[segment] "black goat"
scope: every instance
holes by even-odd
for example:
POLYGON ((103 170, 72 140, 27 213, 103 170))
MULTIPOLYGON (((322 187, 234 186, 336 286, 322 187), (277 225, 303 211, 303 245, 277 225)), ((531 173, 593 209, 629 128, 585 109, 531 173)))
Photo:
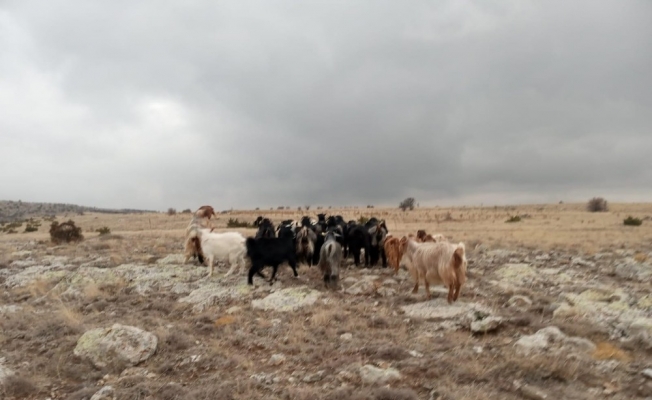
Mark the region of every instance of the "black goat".
POLYGON ((349 223, 347 227, 347 232, 346 234, 347 238, 346 245, 347 243, 348 253, 353 255, 355 265, 359 267, 361 250, 364 249, 365 255, 364 266, 370 266, 370 255, 371 251, 370 246, 370 236, 368 231, 365 227, 354 222, 353 224, 349 223))
POLYGON ((284 228, 281 238, 270 238, 266 237, 256 238, 248 237, 245 243, 247 256, 251 259, 251 267, 249 271, 247 283, 253 286, 253 277, 255 273, 261 275, 262 269, 266 266, 273 266, 273 272, 269 280, 270 286, 274 282, 280 264, 287 262, 292 269, 295 277, 298 276, 296 265, 296 252, 293 238, 287 236, 284 228))
POLYGON ((263 218, 258 224, 258 229, 255 235, 255 239, 262 238, 275 238, 276 236, 274 225, 269 218, 263 218))
POLYGON ((374 267, 381 257, 383 269, 387 267, 387 258, 384 249, 384 242, 388 231, 384 220, 379 220, 373 216, 365 225, 365 228, 369 234, 370 246, 370 265, 374 267))

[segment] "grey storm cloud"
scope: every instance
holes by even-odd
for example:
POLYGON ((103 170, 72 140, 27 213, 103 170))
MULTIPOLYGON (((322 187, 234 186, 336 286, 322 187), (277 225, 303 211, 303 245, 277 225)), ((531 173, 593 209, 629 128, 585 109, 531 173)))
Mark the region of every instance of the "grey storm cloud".
POLYGON ((465 203, 504 203, 585 200, 587 196, 603 195, 614 201, 650 200, 652 191, 652 4, 648 1, 483 1, 397 2, 393 1, 317 2, 278 1, 102 2, 79 0, 41 2, 24 0, 0 2, 0 198, 73 203, 106 207, 160 209, 211 204, 220 209, 292 205, 394 205, 409 195, 426 204, 465 203))

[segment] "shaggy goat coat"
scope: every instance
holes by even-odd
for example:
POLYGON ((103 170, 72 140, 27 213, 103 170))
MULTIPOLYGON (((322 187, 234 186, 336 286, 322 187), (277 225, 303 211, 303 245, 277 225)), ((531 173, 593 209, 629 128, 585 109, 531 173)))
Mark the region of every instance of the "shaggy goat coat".
POLYGON ((213 276, 214 262, 219 261, 224 262, 231 267, 225 275, 228 276, 234 271, 237 266, 241 272, 245 267, 246 262, 245 259, 246 252, 245 241, 245 237, 238 232, 221 232, 223 233, 211 232, 206 229, 202 229, 200 238, 201 246, 201 250, 208 261, 209 271, 208 277, 213 276))
POLYGON ((322 272, 324 281, 326 287, 332 286, 331 287, 336 288, 339 280, 339 269, 343 256, 342 245, 337 240, 337 235, 330 233, 326 235, 324 243, 320 250, 319 268, 322 272))
POLYGON ((206 218, 194 215, 186 229, 185 256, 184 265, 191 257, 193 258, 197 257, 200 263, 203 264, 205 258, 201 248, 201 230, 210 226, 210 221, 206 218))
POLYGON ((398 273, 399 268, 402 256, 402 253, 399 239, 395 237, 391 236, 387 236, 385 240, 384 246, 384 250, 386 255, 388 264, 394 269, 394 274, 398 273))
POLYGON ((302 260, 310 266, 312 265, 315 243, 317 239, 317 236, 313 230, 308 227, 303 226, 299 230, 296 235, 296 249, 298 260, 302 260))
POLYGON ((458 299, 462 285, 466 282, 467 261, 465 253, 465 247, 462 242, 455 244, 447 242, 431 243, 418 243, 411 239, 403 238, 400 244, 404 252, 404 256, 410 265, 410 273, 415 281, 415 285, 412 293, 417 293, 420 280, 424 280, 427 295, 427 299, 431 299, 430 284, 443 284, 449 288, 447 300, 449 304, 458 299))

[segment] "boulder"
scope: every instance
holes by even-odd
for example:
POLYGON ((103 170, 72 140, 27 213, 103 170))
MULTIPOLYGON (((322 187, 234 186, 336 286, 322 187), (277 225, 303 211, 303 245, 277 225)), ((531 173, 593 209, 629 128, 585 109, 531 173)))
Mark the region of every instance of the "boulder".
POLYGON ((254 309, 271 310, 282 312, 293 311, 303 307, 313 305, 321 295, 321 292, 311 289, 306 286, 301 286, 297 287, 287 288, 275 292, 262 299, 252 301, 252 306, 254 309))
POLYGON ((99 328, 90 330, 86 332, 80 337, 74 350, 76 356, 89 359, 97 368, 105 368, 108 364, 115 365, 123 364, 126 366, 134 366, 151 357, 155 352, 157 347, 158 341, 157 337, 153 334, 136 327, 122 325, 117 323, 109 328, 99 328))

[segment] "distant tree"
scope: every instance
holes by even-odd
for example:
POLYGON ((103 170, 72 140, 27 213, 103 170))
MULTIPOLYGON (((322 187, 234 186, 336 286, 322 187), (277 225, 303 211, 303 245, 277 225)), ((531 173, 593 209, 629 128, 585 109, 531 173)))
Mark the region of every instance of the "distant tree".
POLYGON ((167 214, 170 216, 175 215, 177 212, 175 208, 170 208, 167 210, 167 214))
POLYGON ((305 208, 306 211, 309 211, 310 207, 310 205, 306 205, 305 208))
POLYGON ((604 212, 608 211, 607 201, 603 198, 599 197, 595 197, 588 201, 587 206, 587 210, 591 212, 604 212))
POLYGON ((185 209, 181 212, 184 214, 188 214, 192 213, 191 209, 185 209))
POLYGON ((404 199, 399 205, 399 208, 403 211, 409 210, 413 210, 415 206, 415 199, 411 197, 404 199))

